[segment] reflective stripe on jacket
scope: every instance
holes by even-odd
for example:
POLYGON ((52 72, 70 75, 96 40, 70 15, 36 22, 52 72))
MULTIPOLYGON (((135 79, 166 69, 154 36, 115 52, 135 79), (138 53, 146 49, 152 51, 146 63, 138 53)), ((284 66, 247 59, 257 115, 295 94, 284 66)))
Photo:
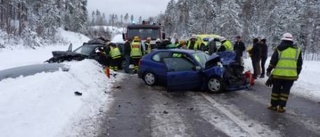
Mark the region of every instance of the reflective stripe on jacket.
POLYGON ((297 62, 301 49, 299 48, 291 48, 291 47, 281 51, 277 50, 278 54, 279 60, 274 69, 272 73, 272 76, 275 78, 292 80, 296 80, 298 79, 297 68, 297 62))
POLYGON ((141 44, 140 42, 132 42, 131 45, 131 51, 130 56, 133 57, 141 57, 142 55, 141 47, 142 49, 141 44))
MULTIPOLYGON (((195 42, 193 48, 195 50, 197 50, 199 46, 198 42, 195 42)), ((187 49, 190 49, 191 41, 189 41, 187 47, 187 49)))

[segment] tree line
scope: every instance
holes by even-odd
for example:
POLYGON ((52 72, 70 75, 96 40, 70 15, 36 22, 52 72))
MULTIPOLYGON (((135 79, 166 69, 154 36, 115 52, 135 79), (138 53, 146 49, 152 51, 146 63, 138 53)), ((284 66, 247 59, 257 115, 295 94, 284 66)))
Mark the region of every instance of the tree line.
POLYGON ((252 43, 252 39, 255 37, 261 37, 266 38, 269 45, 273 47, 277 46, 283 33, 288 32, 292 33, 295 39, 295 42, 303 49, 304 53, 309 54, 313 59, 319 53, 320 43, 320 1, 316 0, 292 0, 288 1, 276 0, 246 0, 240 1, 218 0, 171 0, 168 4, 162 19, 168 34, 173 34, 184 35, 192 33, 213 33, 221 35, 233 40, 238 35, 242 36, 246 43, 252 43))
POLYGON ((76 32, 86 32, 87 26, 87 20, 88 15, 87 10, 87 0, 0 0, 0 31, 6 32, 6 35, 1 35, 2 39, 8 39, 6 40, 15 39, 13 40, 23 39, 25 44, 28 45, 34 46, 35 42, 35 37, 43 39, 52 42, 56 42, 55 35, 58 28, 64 28, 64 29, 76 32))

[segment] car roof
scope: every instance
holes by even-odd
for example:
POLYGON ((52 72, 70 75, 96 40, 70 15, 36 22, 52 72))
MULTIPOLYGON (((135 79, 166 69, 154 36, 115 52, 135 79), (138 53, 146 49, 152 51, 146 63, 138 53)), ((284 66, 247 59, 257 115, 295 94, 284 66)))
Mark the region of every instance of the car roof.
POLYGON ((200 51, 195 50, 183 49, 157 49, 154 51, 158 52, 162 52, 166 51, 173 52, 177 52, 191 54, 198 52, 202 52, 200 51))

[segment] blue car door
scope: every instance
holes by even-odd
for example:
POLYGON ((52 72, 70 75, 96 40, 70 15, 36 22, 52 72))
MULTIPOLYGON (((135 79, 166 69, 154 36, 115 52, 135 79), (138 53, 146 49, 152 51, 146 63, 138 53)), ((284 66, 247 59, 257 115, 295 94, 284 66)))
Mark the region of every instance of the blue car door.
POLYGON ((176 58, 172 57, 174 58, 164 58, 164 63, 166 64, 167 70, 167 90, 170 91, 184 91, 193 90, 198 88, 201 86, 202 80, 200 73, 200 70, 196 70, 196 65, 188 60, 184 58, 176 58))

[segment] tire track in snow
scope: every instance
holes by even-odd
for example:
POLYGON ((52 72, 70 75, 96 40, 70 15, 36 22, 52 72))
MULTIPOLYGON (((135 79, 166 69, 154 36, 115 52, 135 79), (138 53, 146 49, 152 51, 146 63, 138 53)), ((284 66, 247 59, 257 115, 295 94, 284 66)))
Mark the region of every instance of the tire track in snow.
MULTIPOLYGON (((308 117, 304 117, 300 116, 300 118, 295 112, 288 110, 285 113, 287 114, 286 117, 287 118, 291 121, 299 125, 301 124, 305 127, 310 131, 316 134, 320 135, 320 125, 318 125, 319 123, 318 124, 314 122, 315 120, 308 117)), ((259 96, 252 94, 254 93, 246 92, 240 92, 238 93, 244 97, 249 98, 261 104, 268 104, 268 101, 263 99, 264 98, 259 96)))
POLYGON ((206 115, 211 113, 207 112, 209 110, 204 110, 203 117, 207 118, 209 122, 221 128, 221 130, 231 136, 250 136, 254 137, 267 136, 281 136, 279 132, 277 131, 273 131, 266 126, 263 125, 256 121, 252 120, 248 117, 245 116, 241 111, 236 108, 232 108, 222 105, 206 94, 202 93, 200 93, 206 100, 210 102, 212 106, 222 112, 224 116, 225 116, 232 121, 231 123, 225 119, 219 121, 217 117, 218 116, 206 115), (229 110, 233 110, 234 111, 229 111, 229 110), (242 132, 245 131, 245 133, 242 132))
MULTIPOLYGON (((171 99, 166 97, 167 96, 160 95, 161 99, 156 99, 150 109, 151 114, 150 115, 154 118, 151 123, 152 133, 152 137, 163 137, 167 136, 174 137, 191 137, 194 135, 187 133, 187 129, 186 125, 183 120, 182 116, 174 105, 169 105, 169 101, 171 104, 172 100, 171 99)), ((165 94, 167 93, 162 93, 165 94)))

